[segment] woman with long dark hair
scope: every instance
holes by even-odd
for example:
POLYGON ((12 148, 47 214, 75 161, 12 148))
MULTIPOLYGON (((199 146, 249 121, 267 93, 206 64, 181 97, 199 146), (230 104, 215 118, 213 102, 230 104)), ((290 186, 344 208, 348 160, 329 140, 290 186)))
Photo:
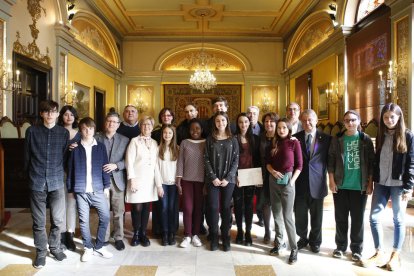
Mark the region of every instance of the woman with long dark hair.
POLYGON ((219 111, 213 117, 213 126, 211 135, 207 138, 204 157, 205 163, 205 173, 206 171, 205 181, 207 185, 209 215, 211 238, 211 251, 218 250, 218 232, 219 210, 221 217, 221 227, 220 227, 223 245, 223 251, 230 251, 230 237, 229 233, 231 226, 231 200, 236 180, 236 176, 239 159, 239 148, 237 140, 232 136, 230 128, 230 122, 226 113, 219 111))
POLYGON ((412 197, 414 178, 414 153, 413 134, 405 125, 403 112, 397 104, 390 103, 383 107, 381 113, 379 129, 376 142, 377 147, 376 154, 376 161, 374 171, 374 190, 371 205, 370 220, 371 230, 374 242, 376 253, 370 258, 361 262, 364 267, 377 266, 381 267, 386 265, 387 269, 393 271, 401 267, 400 253, 405 237, 405 225, 404 218, 408 200, 412 197), (391 199, 392 205, 394 228, 394 236, 393 251, 388 261, 384 250, 383 239, 383 231, 380 219, 387 204, 389 199, 391 199))
MULTIPOLYGON (((233 193, 234 209, 237 227, 236 244, 244 244, 251 247, 252 243, 251 231, 253 215, 253 199, 255 192, 255 188, 254 183, 250 186, 239 187, 239 183, 237 180, 237 184, 234 189, 233 193), (244 242, 243 239, 243 218, 244 216, 245 225, 244 242)), ((240 113, 236 120, 236 133, 235 138, 237 139, 239 146, 239 162, 238 169, 246 169, 256 167, 260 167, 260 159, 259 148, 260 144, 259 137, 253 133, 249 118, 246 113, 240 113)))

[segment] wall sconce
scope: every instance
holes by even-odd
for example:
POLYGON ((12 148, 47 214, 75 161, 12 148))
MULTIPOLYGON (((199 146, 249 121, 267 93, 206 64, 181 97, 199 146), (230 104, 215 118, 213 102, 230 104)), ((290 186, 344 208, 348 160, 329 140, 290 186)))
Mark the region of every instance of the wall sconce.
POLYGON ((0 89, 3 93, 6 92, 13 92, 17 90, 17 91, 21 89, 20 72, 19 70, 16 70, 14 75, 12 69, 12 61, 8 59, 7 63, 6 63, 2 61, 0 63, 0 89))
POLYGON ((61 100, 64 104, 65 105, 75 106, 77 102, 77 91, 78 90, 74 89, 74 85, 72 81, 69 86, 67 85, 65 85, 65 92, 63 96, 62 95, 61 100))
POLYGON ((135 105, 139 114, 146 112, 148 109, 148 103, 146 103, 142 97, 142 91, 140 88, 139 93, 139 94, 136 100, 135 101, 135 105))
POLYGON ((267 93, 264 93, 262 99, 262 101, 257 104, 259 108, 263 115, 264 114, 268 112, 271 112, 275 110, 275 106, 273 101, 271 101, 271 100, 267 93))
POLYGON ((397 64, 390 60, 388 70, 385 76, 382 70, 378 72, 380 79, 378 84, 378 88, 380 92, 380 95, 385 95, 386 99, 388 100, 392 100, 396 101, 398 98, 396 91, 393 95, 393 93, 396 88, 397 84, 397 79, 398 75, 397 68, 398 70, 397 64))
POLYGON ((336 85, 332 82, 333 83, 328 83, 326 91, 326 95, 328 104, 337 104, 340 102, 342 102, 343 96, 344 95, 339 95, 338 90, 338 85, 336 85))

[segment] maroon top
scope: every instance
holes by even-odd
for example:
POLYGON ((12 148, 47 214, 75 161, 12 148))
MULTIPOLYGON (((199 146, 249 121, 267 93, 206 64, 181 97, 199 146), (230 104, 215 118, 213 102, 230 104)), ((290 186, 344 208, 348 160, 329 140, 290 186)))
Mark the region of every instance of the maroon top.
POLYGON ((281 172, 281 173, 292 172, 297 169, 301 171, 303 166, 302 153, 299 140, 284 139, 278 142, 278 150, 276 154, 272 156, 271 150, 267 153, 266 164, 270 164, 274 170, 281 172))
POLYGON ((252 156, 249 149, 249 143, 242 143, 241 146, 241 152, 239 155, 239 164, 238 168, 241 169, 251 168, 253 167, 252 156))

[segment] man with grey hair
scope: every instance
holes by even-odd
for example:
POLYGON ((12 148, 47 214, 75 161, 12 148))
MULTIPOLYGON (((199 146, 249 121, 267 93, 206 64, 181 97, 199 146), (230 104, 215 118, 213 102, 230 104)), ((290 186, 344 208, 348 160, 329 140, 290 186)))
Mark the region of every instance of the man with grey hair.
MULTIPOLYGON (((115 112, 111 112, 106 115, 104 128, 104 132, 96 134, 95 139, 105 145, 108 157, 109 163, 103 166, 104 171, 110 174, 110 200, 108 199, 113 212, 113 218, 112 222, 113 228, 112 235, 115 241, 115 248, 119 251, 124 250, 125 246, 123 241, 124 235, 123 227, 125 207, 124 202, 124 193, 126 185, 126 171, 124 159, 126 150, 129 143, 129 139, 121 134, 117 133, 117 131, 120 125, 120 119, 119 114, 115 112)), ((110 232, 110 224, 107 229, 106 240, 109 240, 110 232)))
POLYGON ((138 112, 137 108, 133 105, 130 104, 125 106, 123 114, 124 121, 121 123, 117 131, 119 133, 125 136, 130 139, 137 137, 140 133, 140 129, 138 123, 138 112))
POLYGON ((300 112, 300 108, 299 104, 295 102, 290 102, 286 107, 286 116, 289 120, 292 126, 292 134, 294 134, 298 132, 303 130, 302 125, 299 119, 300 112))
POLYGON ((322 241, 322 229, 323 207, 324 197, 328 194, 327 187, 327 171, 328 153, 330 145, 331 136, 317 129, 316 126, 318 119, 315 111, 311 109, 306 109, 301 115, 301 120, 304 130, 299 132, 294 135, 300 142, 302 151, 303 163, 303 168, 301 173, 296 181, 295 188, 296 189, 294 209, 296 230, 297 234, 300 238, 297 244, 299 250, 306 247, 309 243, 312 252, 317 253, 320 251, 320 245, 322 241), (310 215, 310 231, 308 231, 308 212, 310 215))
POLYGON ((259 117, 259 113, 260 111, 258 107, 256 106, 249 106, 247 109, 247 115, 250 121, 251 126, 252 128, 253 134, 258 135, 260 135, 264 130, 264 128, 262 124, 258 121, 259 117))

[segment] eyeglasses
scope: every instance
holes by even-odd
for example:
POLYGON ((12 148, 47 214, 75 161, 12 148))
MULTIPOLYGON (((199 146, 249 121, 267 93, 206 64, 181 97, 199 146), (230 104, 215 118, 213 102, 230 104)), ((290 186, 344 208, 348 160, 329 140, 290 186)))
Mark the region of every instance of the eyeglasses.
POLYGON ((41 111, 44 113, 51 114, 57 113, 57 111, 55 108, 54 110, 45 111, 41 111))
POLYGON ((351 119, 344 119, 345 124, 346 123, 355 122, 359 119, 353 118, 351 119))

